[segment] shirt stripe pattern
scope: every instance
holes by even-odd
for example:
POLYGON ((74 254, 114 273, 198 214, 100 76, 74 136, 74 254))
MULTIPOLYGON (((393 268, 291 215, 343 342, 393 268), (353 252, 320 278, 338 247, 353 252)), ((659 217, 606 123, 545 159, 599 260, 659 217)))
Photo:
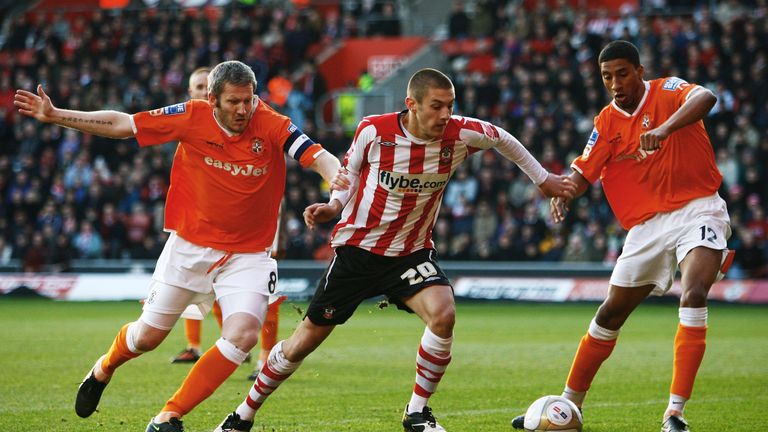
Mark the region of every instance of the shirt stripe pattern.
POLYGON ((493 146, 495 127, 476 119, 455 116, 450 120, 442 138, 430 141, 420 140, 403 129, 399 119, 400 112, 367 117, 360 123, 352 144, 345 158, 345 164, 351 175, 360 175, 359 187, 345 207, 332 235, 331 246, 336 247, 345 245, 358 247, 379 255, 390 256, 404 256, 421 249, 434 247, 431 234, 448 180, 456 169, 470 154, 493 146), (474 133, 461 133, 469 129, 474 133))

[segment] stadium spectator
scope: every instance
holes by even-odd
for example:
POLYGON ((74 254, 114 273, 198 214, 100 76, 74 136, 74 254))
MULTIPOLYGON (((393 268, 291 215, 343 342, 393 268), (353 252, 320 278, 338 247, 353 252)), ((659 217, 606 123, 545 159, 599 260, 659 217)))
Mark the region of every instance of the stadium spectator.
POLYGON ((215 297, 221 306, 224 319, 221 338, 194 365, 180 388, 148 426, 149 431, 183 432, 181 418, 209 396, 243 361, 255 343, 267 309, 268 296, 276 290, 277 266, 267 252, 274 238, 278 211, 285 184, 285 153, 330 181, 340 165, 338 161, 291 124, 290 120, 256 99, 256 77, 248 66, 234 60, 219 64, 210 72, 208 101, 194 100, 132 115, 114 111, 80 111, 55 108, 40 84, 36 94, 22 90, 17 91, 14 102, 20 113, 44 123, 51 123, 110 138, 135 137, 144 146, 180 140, 175 159, 173 176, 176 181, 168 200, 165 229, 172 232, 158 262, 144 310, 138 321, 126 324, 119 332, 109 350, 97 361, 78 389, 75 410, 80 417, 88 417, 95 411, 104 390, 118 366, 161 344, 187 305, 197 305, 202 314, 209 310, 215 297), (245 175, 254 179, 244 183, 245 175), (261 223, 243 223, 254 219, 261 223))
POLYGON ((448 32, 450 39, 462 39, 468 37, 470 33, 470 19, 465 10, 464 2, 460 0, 454 0, 451 7, 451 12, 449 16, 448 32))
POLYGON ((336 189, 329 202, 311 204, 304 212, 305 223, 312 230, 317 223, 328 222, 344 211, 331 240, 334 251, 333 261, 323 277, 302 321, 291 337, 276 344, 246 399, 215 431, 250 430, 257 411, 269 395, 297 369, 305 358, 321 345, 336 326, 345 323, 363 300, 383 294, 400 309, 416 313, 426 324, 417 355, 417 375, 413 393, 404 410, 402 424, 407 432, 446 431, 437 422, 427 404, 451 360, 455 306, 449 281, 438 265, 431 236, 431 229, 438 212, 439 201, 452 171, 471 154, 486 149, 493 148, 517 164, 546 196, 571 196, 573 185, 563 177, 548 173, 513 136, 491 124, 476 119, 452 117, 455 90, 449 78, 435 69, 422 69, 412 76, 407 86, 406 111, 366 117, 360 122, 353 142, 345 158, 345 168, 332 180, 336 189), (369 171, 380 174, 372 178, 363 174, 369 171), (378 223, 370 224, 371 217, 377 218, 378 223), (407 143, 399 136, 405 132, 407 143))

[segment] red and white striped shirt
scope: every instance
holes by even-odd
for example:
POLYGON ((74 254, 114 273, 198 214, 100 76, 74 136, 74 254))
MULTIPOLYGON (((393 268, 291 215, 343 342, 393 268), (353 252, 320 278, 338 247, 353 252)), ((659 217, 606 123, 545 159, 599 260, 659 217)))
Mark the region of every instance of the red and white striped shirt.
POLYGON ((433 248, 432 231, 448 180, 459 165, 470 155, 481 150, 494 148, 507 158, 515 162, 538 185, 545 181, 548 173, 512 135, 490 123, 469 117, 452 116, 441 138, 429 141, 416 138, 404 128, 400 120, 401 112, 365 117, 358 126, 353 142, 345 157, 344 163, 352 179, 350 190, 332 193, 331 199, 337 199, 345 205, 340 221, 333 230, 331 244, 334 248, 345 245, 358 247, 379 255, 392 256, 404 256, 424 248, 433 248))

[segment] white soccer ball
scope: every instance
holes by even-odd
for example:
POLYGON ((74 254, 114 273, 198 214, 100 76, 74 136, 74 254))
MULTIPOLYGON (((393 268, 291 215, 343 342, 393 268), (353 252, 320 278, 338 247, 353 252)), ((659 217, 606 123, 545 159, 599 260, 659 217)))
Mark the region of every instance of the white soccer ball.
POLYGON ((581 412, 575 404, 569 400, 561 396, 549 395, 537 399, 528 409, 525 415, 524 426, 525 431, 530 432, 550 431, 573 432, 582 432, 583 420, 581 412))

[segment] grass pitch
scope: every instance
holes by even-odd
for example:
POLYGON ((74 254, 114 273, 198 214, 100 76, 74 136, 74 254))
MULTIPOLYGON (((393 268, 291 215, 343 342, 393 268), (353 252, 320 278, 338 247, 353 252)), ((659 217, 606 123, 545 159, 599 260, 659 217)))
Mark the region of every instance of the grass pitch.
MULTIPOLYGON (((86 420, 76 417, 73 407, 76 388, 97 357, 107 349, 119 327, 141 314, 137 302, 69 303, 44 300, 2 299, 0 303, 0 431, 141 431, 179 385, 191 366, 170 364, 168 360, 184 346, 182 325, 177 327, 162 346, 121 367, 104 393, 98 412, 86 420)), ((512 431, 508 421, 541 395, 560 393, 574 352, 596 308, 596 304, 459 303, 452 364, 430 404, 447 431, 512 431)), ((411 393, 415 371, 415 350, 424 327, 415 316, 366 302, 346 325, 341 326, 267 402, 258 415, 254 431, 285 432, 400 431, 400 414, 411 393)), ((710 306, 708 348, 686 416, 695 432, 766 429, 765 414, 768 397, 768 307, 715 304, 710 306)), ((625 326, 616 349, 597 376, 585 405, 585 431, 656 431, 666 405, 671 374, 672 344, 677 322, 677 306, 672 304, 643 304, 625 326)), ((244 379, 254 365, 243 364, 217 392, 184 419, 187 432, 210 431, 241 402, 251 385, 244 379)), ((299 306, 288 302, 281 307, 280 338, 287 337, 300 320, 299 306)), ((203 345, 213 344, 219 330, 211 318, 204 322, 203 345)))

